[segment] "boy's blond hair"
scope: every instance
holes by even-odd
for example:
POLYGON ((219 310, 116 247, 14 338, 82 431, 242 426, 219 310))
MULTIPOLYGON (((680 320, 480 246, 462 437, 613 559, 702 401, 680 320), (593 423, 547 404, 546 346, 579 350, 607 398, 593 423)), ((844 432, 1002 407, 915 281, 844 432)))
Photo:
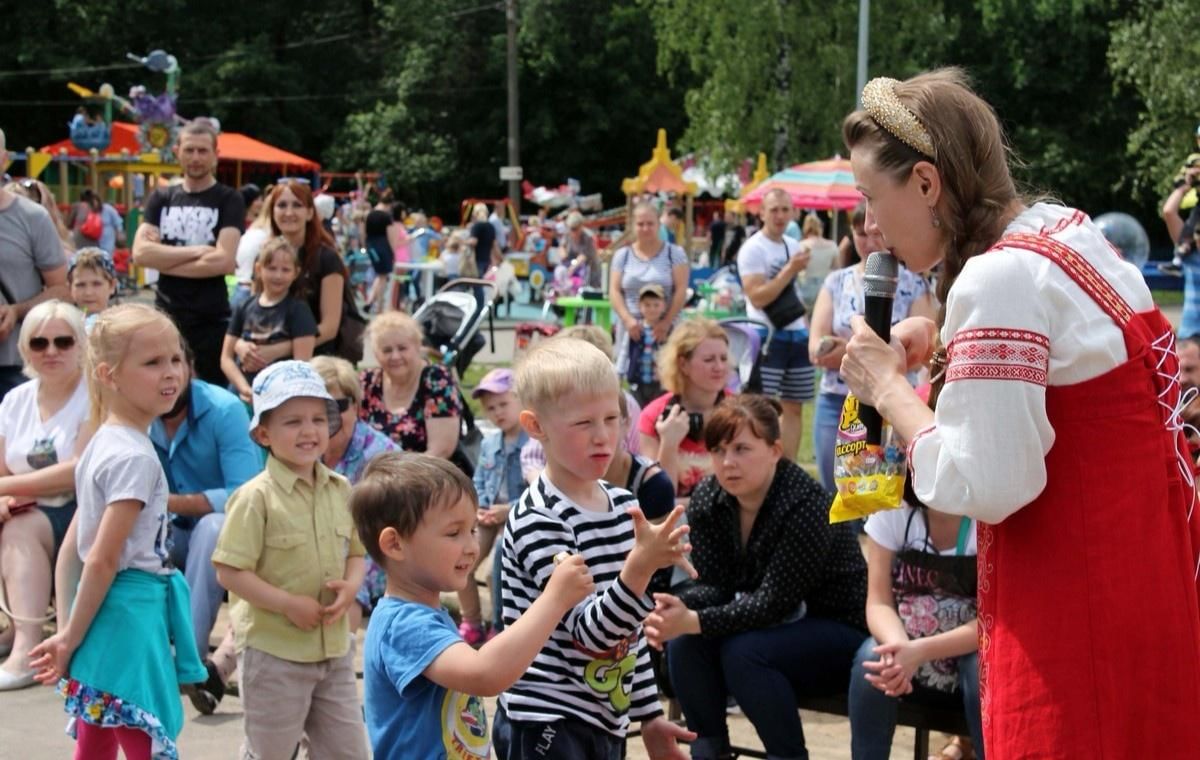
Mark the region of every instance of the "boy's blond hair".
POLYGON ((615 399, 620 395, 619 381, 610 361, 601 350, 589 343, 577 338, 557 338, 539 343, 517 364, 515 375, 515 390, 523 408, 538 412, 571 394, 598 395, 612 394, 615 399))

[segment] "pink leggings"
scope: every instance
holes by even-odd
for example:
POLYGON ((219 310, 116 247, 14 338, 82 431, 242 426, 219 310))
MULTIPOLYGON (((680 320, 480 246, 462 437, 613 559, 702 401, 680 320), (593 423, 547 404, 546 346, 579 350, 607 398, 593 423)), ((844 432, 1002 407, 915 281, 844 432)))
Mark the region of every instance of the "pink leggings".
POLYGON ((76 748, 73 760, 116 760, 118 745, 128 760, 151 760, 151 741, 149 735, 138 729, 123 727, 98 727, 77 718, 76 723, 76 748))

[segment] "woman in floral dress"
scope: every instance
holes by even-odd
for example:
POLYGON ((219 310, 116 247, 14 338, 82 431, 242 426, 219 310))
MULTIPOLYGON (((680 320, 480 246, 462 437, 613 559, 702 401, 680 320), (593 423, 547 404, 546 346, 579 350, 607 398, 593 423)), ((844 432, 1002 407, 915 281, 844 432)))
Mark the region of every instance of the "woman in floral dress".
POLYGON ((458 445, 462 400, 450 371, 442 365, 429 363, 424 357, 422 347, 423 334, 419 324, 408 314, 396 311, 382 314, 373 319, 367 330, 366 343, 373 348, 379 367, 365 370, 361 373, 362 393, 359 415, 360 419, 398 444, 404 451, 421 452, 451 460, 458 445))

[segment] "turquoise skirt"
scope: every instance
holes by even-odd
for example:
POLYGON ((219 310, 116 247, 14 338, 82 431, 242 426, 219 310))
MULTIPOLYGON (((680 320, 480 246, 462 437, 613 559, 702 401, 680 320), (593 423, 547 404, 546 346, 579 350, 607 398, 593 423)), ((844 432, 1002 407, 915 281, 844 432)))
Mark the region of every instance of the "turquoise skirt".
POLYGON ((66 731, 75 736, 75 721, 80 720, 102 727, 129 727, 145 731, 151 737, 154 760, 174 760, 179 756, 175 743, 184 721, 179 685, 206 681, 208 674, 197 652, 193 636, 188 585, 178 571, 160 575, 129 569, 118 573, 69 667, 69 677, 60 681, 59 690, 66 699, 65 710, 72 716, 66 731))

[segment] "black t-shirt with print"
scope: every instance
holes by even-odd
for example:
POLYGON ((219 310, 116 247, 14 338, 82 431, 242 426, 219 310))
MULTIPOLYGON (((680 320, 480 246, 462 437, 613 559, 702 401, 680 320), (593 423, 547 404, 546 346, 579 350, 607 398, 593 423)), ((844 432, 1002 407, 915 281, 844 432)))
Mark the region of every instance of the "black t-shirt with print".
MULTIPOLYGON (((299 337, 313 336, 317 335, 317 324, 307 302, 289 296, 275 305, 262 306, 257 295, 242 302, 233 311, 226 334, 262 345, 275 343, 299 337)), ((253 381, 253 373, 244 372, 248 381, 253 381)))
MULTIPOLYGON (((221 230, 231 226, 241 231, 246 217, 242 196, 233 188, 217 183, 202 192, 189 193, 180 185, 154 191, 146 201, 144 221, 159 228, 162 244, 173 246, 208 245, 215 246, 221 230)), ((156 304, 173 317, 178 324, 191 324, 229 317, 228 291, 223 276, 200 278, 181 277, 163 273, 158 280, 156 304)))

